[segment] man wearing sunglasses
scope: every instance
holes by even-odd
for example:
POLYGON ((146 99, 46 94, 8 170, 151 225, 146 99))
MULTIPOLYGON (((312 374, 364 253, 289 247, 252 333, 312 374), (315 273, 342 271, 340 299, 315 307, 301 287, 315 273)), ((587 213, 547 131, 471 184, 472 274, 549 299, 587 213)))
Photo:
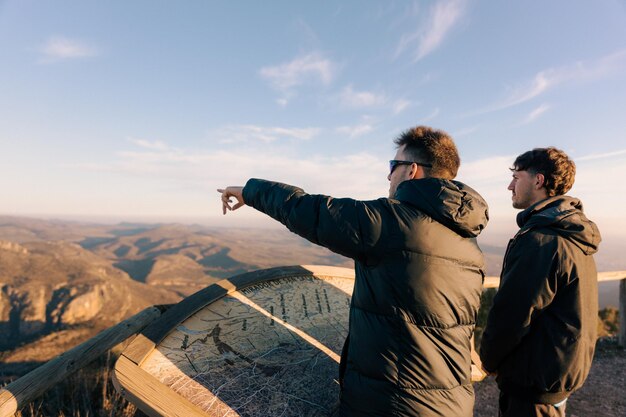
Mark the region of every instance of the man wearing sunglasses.
POLYGON ((342 352, 339 373, 341 389, 340 416, 443 416, 468 417, 472 415, 474 399, 470 371, 471 341, 480 300, 483 277, 483 257, 475 238, 487 224, 487 204, 479 194, 464 184, 454 181, 460 162, 455 143, 445 132, 420 125, 402 133, 395 141, 397 152, 389 167, 389 197, 371 201, 359 201, 347 198, 337 199, 322 195, 310 195, 297 187, 251 178, 244 187, 229 187, 222 190, 223 213, 249 205, 283 223, 292 231, 309 240, 355 260, 355 285, 350 308, 349 333, 342 352))

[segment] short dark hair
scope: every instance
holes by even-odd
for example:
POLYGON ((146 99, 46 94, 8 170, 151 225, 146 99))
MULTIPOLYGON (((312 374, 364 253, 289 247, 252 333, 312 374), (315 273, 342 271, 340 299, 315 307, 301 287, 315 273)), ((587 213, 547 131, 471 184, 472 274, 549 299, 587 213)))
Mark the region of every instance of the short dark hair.
POLYGON ((536 148, 530 151, 525 152, 517 157, 511 169, 513 171, 528 171, 534 174, 544 174, 544 186, 549 197, 566 194, 574 185, 576 169, 574 162, 561 150, 554 147, 548 147, 546 148, 536 148))
POLYGON ((409 129, 400 134, 395 140, 395 144, 399 147, 405 146, 405 151, 414 161, 432 164, 431 168, 424 167, 424 172, 427 177, 441 178, 450 180, 456 177, 460 164, 460 158, 455 144, 452 138, 446 132, 425 126, 418 126, 409 129))

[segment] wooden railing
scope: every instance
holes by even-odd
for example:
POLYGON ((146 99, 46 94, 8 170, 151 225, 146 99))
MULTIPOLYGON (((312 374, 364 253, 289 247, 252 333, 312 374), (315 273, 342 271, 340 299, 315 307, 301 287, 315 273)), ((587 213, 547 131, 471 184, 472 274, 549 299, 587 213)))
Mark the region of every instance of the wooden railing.
POLYGON ((66 379, 70 375, 92 362, 101 355, 140 331, 161 316, 168 306, 152 306, 110 328, 103 331, 94 337, 44 364, 9 384, 0 391, 0 417, 6 417, 11 416, 60 382, 66 379))
MULTIPOLYGON (((78 346, 64 353, 4 387, 0 392, 0 417, 9 417, 44 393, 55 385, 94 360, 101 355, 132 336, 160 317, 169 306, 153 306, 104 331, 78 346)), ((626 271, 599 272, 598 277, 599 282, 620 280, 619 307, 620 324, 619 337, 619 344, 624 347, 626 343, 626 271)), ((499 288, 499 277, 487 276, 484 282, 484 288, 499 288)))

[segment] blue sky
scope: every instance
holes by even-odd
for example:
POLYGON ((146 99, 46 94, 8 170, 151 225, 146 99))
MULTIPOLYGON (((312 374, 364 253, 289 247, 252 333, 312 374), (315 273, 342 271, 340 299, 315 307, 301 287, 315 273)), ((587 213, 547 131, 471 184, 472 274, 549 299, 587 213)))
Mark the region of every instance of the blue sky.
POLYGON ((265 226, 271 223, 248 208, 222 218, 216 187, 243 184, 250 177, 268 178, 299 185, 309 192, 369 199, 387 195, 387 161, 395 152, 391 139, 410 126, 425 124, 446 130, 455 137, 463 162, 458 179, 476 188, 490 202, 493 230, 514 228, 514 211, 510 206, 509 167, 515 156, 533 147, 553 145, 566 150, 577 164, 578 172, 572 195, 582 198, 589 216, 607 233, 626 232, 624 185, 626 172, 626 6, 623 1, 552 1, 498 2, 453 0, 443 1, 254 2, 62 1, 0 1, 0 214, 153 221, 195 221, 217 225, 265 226))

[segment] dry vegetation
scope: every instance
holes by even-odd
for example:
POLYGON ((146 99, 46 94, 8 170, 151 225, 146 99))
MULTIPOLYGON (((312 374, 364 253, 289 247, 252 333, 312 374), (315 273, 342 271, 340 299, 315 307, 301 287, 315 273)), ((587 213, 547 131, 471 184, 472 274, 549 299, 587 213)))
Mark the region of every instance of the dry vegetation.
POLYGON ((137 411, 136 407, 129 403, 119 394, 115 390, 111 382, 112 367, 115 360, 113 355, 109 354, 100 358, 87 367, 70 376, 67 380, 51 389, 41 398, 25 407, 17 413, 15 417, 133 417, 137 411))

